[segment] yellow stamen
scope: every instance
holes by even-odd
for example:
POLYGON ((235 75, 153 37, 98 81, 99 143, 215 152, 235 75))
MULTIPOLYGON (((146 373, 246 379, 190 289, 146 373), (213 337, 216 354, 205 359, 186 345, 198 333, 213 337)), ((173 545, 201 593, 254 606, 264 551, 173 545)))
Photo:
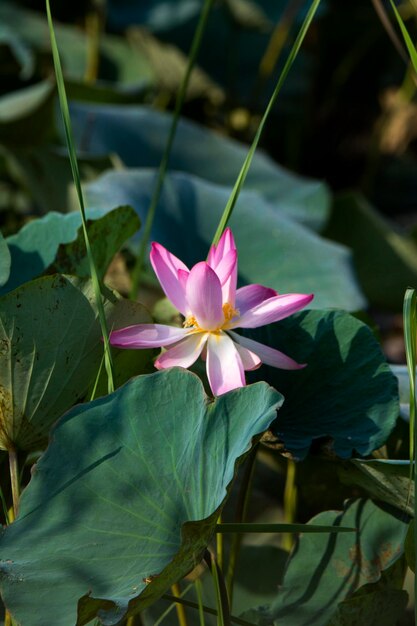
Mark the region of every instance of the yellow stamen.
POLYGON ((219 333, 223 328, 227 328, 230 321, 235 318, 239 316, 239 310, 235 308, 228 302, 223 304, 222 308, 224 316, 224 321, 222 325, 218 328, 207 331, 207 330, 200 327, 197 321, 195 316, 191 315, 187 316, 183 323, 183 328, 191 328, 195 331, 204 331, 214 333, 219 333))
POLYGON ((190 315, 184 320, 183 325, 184 328, 194 327, 198 327, 198 324, 196 318, 192 315, 190 315))
POLYGON ((229 321, 234 318, 234 317, 239 316, 239 310, 235 308, 228 302, 226 302, 222 307, 225 318, 225 321, 229 321))

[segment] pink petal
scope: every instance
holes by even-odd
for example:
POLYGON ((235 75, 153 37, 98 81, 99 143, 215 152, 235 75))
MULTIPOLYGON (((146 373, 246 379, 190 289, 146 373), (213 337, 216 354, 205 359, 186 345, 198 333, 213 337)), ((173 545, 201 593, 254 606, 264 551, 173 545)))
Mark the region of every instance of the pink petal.
POLYGON ((277 350, 263 344, 242 336, 232 331, 228 331, 228 332, 235 342, 251 351, 260 357, 261 361, 265 364, 282 369, 291 370, 297 370, 306 367, 306 364, 299 364, 291 358, 283 353, 277 350))
POLYGON ((193 267, 189 275, 186 286, 186 293, 187 303, 200 328, 206 330, 215 330, 224 324, 224 314, 222 308, 222 290, 220 281, 214 270, 205 262, 200 262, 193 267))
POLYGON ((273 297, 246 311, 236 322, 235 326, 245 328, 254 328, 278 321, 289 316, 303 308, 314 298, 313 294, 306 295, 304 294, 286 294, 273 297))
POLYGON ((234 344, 240 356, 244 370, 247 371, 251 371, 257 369, 261 366, 262 362, 258 355, 236 342, 234 344))
POLYGON ((235 306, 239 310, 241 317, 249 310, 260 304, 264 301, 278 295, 276 291, 270 288, 257 284, 251 284, 236 290, 236 297, 235 306))
POLYGON ((215 334, 211 332, 207 344, 207 361, 206 365, 208 378, 213 395, 217 396, 239 387, 245 386, 245 382, 244 371, 241 359, 233 341, 226 334, 222 333, 215 334))
POLYGON ((208 256, 207 261, 212 268, 215 269, 225 255, 232 250, 236 250, 236 247, 233 235, 231 230, 228 226, 223 233, 217 245, 211 246, 208 256))
POLYGON ((208 339, 208 333, 202 333, 199 332, 191 334, 175 346, 169 349, 158 357, 154 364, 157 369, 164 369, 169 367, 178 366, 185 368, 190 367, 197 359, 200 355, 208 339))
POLYGON ((160 347, 170 345, 182 339, 190 333, 190 329, 179 328, 172 326, 157 324, 140 324, 131 326, 111 332, 110 337, 110 343, 114 346, 124 348, 145 348, 160 347))
POLYGON ((166 295, 173 304, 183 315, 187 315, 187 309, 184 288, 178 277, 178 272, 183 271, 188 273, 189 271, 186 265, 161 245, 157 243, 153 242, 150 257, 151 262, 162 288, 166 295))
POLYGON ((216 267, 212 267, 215 271, 219 279, 222 287, 230 277, 233 271, 235 270, 237 262, 237 250, 232 250, 224 256, 216 267))
MULTIPOLYGON (((184 295, 186 292, 186 286, 189 274, 189 270, 180 270, 182 269, 178 270, 178 279, 183 290, 184 290, 184 295)), ((187 315, 189 312, 188 310, 187 315)))

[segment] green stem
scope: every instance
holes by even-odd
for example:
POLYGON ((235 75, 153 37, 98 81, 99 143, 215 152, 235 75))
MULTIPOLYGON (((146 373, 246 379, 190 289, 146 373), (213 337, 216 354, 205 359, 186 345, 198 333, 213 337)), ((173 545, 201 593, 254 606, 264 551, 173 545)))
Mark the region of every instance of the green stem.
POLYGON ((145 224, 136 262, 132 275, 132 285, 130 295, 132 299, 137 299, 140 276, 143 268, 145 256, 156 211, 168 166, 171 151, 180 117, 180 113, 185 99, 191 74, 198 54, 207 22, 214 0, 204 0, 204 4, 200 16, 195 32, 188 60, 188 64, 177 95, 173 117, 168 138, 161 161, 155 186, 146 218, 145 224))
POLYGON ((194 585, 194 583, 190 583, 184 590, 182 590, 180 595, 179 596, 175 596, 176 600, 176 601, 171 603, 168 607, 159 617, 154 623, 153 626, 159 626, 162 622, 169 614, 179 603, 177 598, 181 598, 185 595, 191 590, 194 585))
MULTIPOLYGON (((180 603, 176 603, 176 609, 179 626, 188 626, 188 624, 184 606, 180 603)), ((181 598, 181 591, 180 587, 178 583, 172 585, 171 590, 175 598, 181 598)))
POLYGON ((298 54, 300 48, 316 11, 320 3, 320 0, 313 0, 309 10, 295 41, 282 71, 278 79, 276 86, 257 129, 254 139, 243 164, 219 223, 218 227, 214 236, 212 244, 217 244, 231 216, 242 187, 244 183, 254 155, 270 113, 273 108, 287 76, 298 54))
POLYGON ((52 53, 55 71, 60 107, 64 128, 69 159, 75 187, 78 199, 82 225, 90 272, 98 314, 104 344, 105 364, 108 380, 108 393, 113 393, 114 387, 113 364, 105 313, 101 290, 101 285, 88 233, 87 223, 84 200, 81 184, 81 180, 73 136, 67 96, 60 58, 54 30, 49 0, 46 0, 46 8, 52 53))
MULTIPOLYGON (((253 481, 258 446, 256 445, 250 453, 245 463, 238 499, 235 515, 235 523, 241 523, 245 521, 249 504, 253 481)), ((243 536, 237 532, 232 539, 226 580, 230 605, 233 608, 233 598, 235 570, 243 536)))
POLYGON ((205 626, 204 607, 203 603, 202 584, 200 580, 201 579, 196 579, 194 585, 195 583, 196 595, 197 595, 198 607, 200 626, 205 626))
MULTIPOLYGON (((294 461, 288 459, 286 480, 284 492, 284 521, 287 523, 292 523, 294 522, 297 503, 296 471, 296 466, 294 461)), ((286 533, 283 538, 283 542, 284 548, 290 551, 293 545, 294 537, 292 533, 286 533)))
POLYGON ((17 518, 18 512, 20 493, 20 489, 19 472, 17 451, 13 447, 8 450, 9 460, 9 467, 11 487, 12 492, 13 508, 13 514, 15 520, 17 518))
POLYGON ((225 581, 222 572, 213 554, 208 550, 206 550, 204 558, 211 572, 215 589, 217 602, 218 614, 218 626, 231 626, 230 606, 225 581))
MULTIPOLYGON (((172 602, 177 602, 194 609, 199 609, 199 605, 197 603, 181 598, 175 598, 168 594, 163 594, 162 598, 172 602)), ((234 616, 230 616, 230 620, 231 624, 236 624, 239 626, 256 626, 252 623, 247 621, 240 618, 234 616)), ((211 615, 218 616, 218 611, 202 604, 202 608, 204 612, 211 615)))

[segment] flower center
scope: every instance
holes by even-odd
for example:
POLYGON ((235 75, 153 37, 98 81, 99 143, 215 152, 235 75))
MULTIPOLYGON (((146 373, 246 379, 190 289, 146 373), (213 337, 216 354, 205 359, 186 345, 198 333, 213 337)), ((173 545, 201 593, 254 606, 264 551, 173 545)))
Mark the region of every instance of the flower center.
POLYGON ((238 310, 232 306, 229 302, 226 302, 222 307, 226 323, 227 322, 228 322, 232 319, 237 316, 239 316, 239 310, 238 310))
POLYGON ((184 328, 194 327, 198 329, 199 329, 199 327, 196 318, 192 315, 190 315, 184 320, 183 325, 184 328))
MULTIPOLYGON (((227 301, 222 307, 223 312, 224 316, 224 320, 223 324, 216 329, 208 331, 215 333, 226 327, 227 328, 230 321, 237 316, 239 316, 239 310, 235 308, 227 301)), ((183 323, 183 328, 192 328, 196 331, 204 331, 205 329, 201 328, 198 323, 196 318, 193 314, 186 317, 183 323)))

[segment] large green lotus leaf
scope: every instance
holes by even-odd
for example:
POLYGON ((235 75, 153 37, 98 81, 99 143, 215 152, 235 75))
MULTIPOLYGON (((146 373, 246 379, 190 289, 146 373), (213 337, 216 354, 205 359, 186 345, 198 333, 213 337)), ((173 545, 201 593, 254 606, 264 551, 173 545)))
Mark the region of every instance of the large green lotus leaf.
POLYGON ((11 259, 9 248, 1 232, 0 233, 0 287, 8 281, 10 273, 11 259))
MULTIPOLYGON (((236 238, 239 254, 239 275, 241 283, 261 283, 277 289, 280 293, 293 292, 317 293, 312 306, 321 307, 334 306, 356 310, 365 304, 352 273, 348 250, 325 240, 274 208, 256 191, 242 191, 230 223, 236 238)), ((229 189, 189 175, 176 172, 167 177, 153 226, 152 237, 165 246, 190 266, 206 257, 214 233, 229 195, 229 189)), ((110 172, 87 186, 86 195, 89 205, 100 209, 109 208, 115 204, 128 204, 134 207, 141 219, 145 219, 155 181, 155 172, 147 170, 131 170, 119 172, 110 172)))
POLYGON ((283 399, 279 393, 264 383, 242 388, 213 400, 208 399, 198 378, 185 370, 176 368, 133 379, 110 396, 76 407, 58 423, 48 449, 36 467, 30 484, 23 494, 18 520, 6 529, 1 540, 1 571, 3 600, 21 626, 74 626, 77 619, 77 602, 82 596, 77 624, 86 624, 99 612, 104 624, 118 624, 127 609, 131 612, 139 611, 157 599, 172 584, 181 578, 198 563, 214 529, 219 511, 233 477, 236 460, 250 448, 252 437, 267 429, 283 399))
MULTIPOLYGON (((85 254, 79 231, 81 227, 81 217, 79 212, 64 214, 51 211, 42 218, 30 221, 17 234, 10 236, 7 240, 11 256, 11 273, 8 281, 0 291, 0 294, 14 289, 20 285, 40 275, 49 267, 53 265, 58 254, 66 256, 64 267, 60 266, 59 270, 66 269, 68 274, 75 273, 86 265, 85 254), (74 254, 74 246, 77 253, 77 263, 69 263, 68 253, 74 254)), ((95 234, 93 244, 94 255, 99 254, 101 260, 97 267, 102 276, 108 260, 114 255, 121 245, 138 227, 137 217, 130 214, 132 210, 126 207, 120 207, 107 213, 99 210, 88 210, 89 225, 95 234)), ((74 255, 71 260, 75 261, 74 255)))
MULTIPOLYGON (((145 106, 130 107, 116 106, 103 106, 73 103, 71 113, 75 137, 83 150, 94 155, 117 153, 124 164, 130 167, 159 167, 172 121, 171 115, 153 110, 145 106)), ((282 168, 260 150, 256 152, 245 183, 245 189, 255 189, 266 199, 272 201, 274 209, 317 230, 323 227, 328 217, 330 198, 328 188, 321 182, 300 177, 282 168)), ((232 188, 248 151, 248 146, 221 136, 190 121, 180 120, 171 153, 170 169, 186 172, 220 185, 232 188)))
POLYGON ((322 626, 327 624, 341 602, 348 598, 358 589, 364 585, 379 581, 382 572, 391 566, 402 555, 404 541, 408 525, 406 520, 393 509, 386 508, 369 500, 361 499, 347 503, 343 512, 327 511, 319 514, 310 521, 311 524, 322 524, 350 526, 358 529, 356 533, 347 533, 343 535, 318 535, 302 534, 289 560, 283 582, 276 600, 271 606, 268 614, 275 625, 296 626, 322 626))
POLYGON ((405 511, 409 516, 414 516, 414 485, 410 478, 410 466, 408 461, 389 461, 377 459, 373 460, 367 460, 353 459, 348 463, 338 468, 339 478, 346 484, 352 485, 357 485, 364 489, 372 497, 390 504, 401 510, 405 511))
POLYGON ((385 359, 379 345, 368 326, 347 313, 340 311, 309 311, 296 314, 275 324, 245 332, 249 337, 282 351, 294 358, 300 363, 308 363, 304 369, 290 372, 265 366, 251 374, 252 378, 265 380, 283 393, 286 399, 284 406, 272 428, 273 432, 296 458, 303 458, 307 453, 313 441, 318 438, 331 438, 331 448, 336 455, 346 459, 355 454, 367 455, 384 443, 394 426, 399 413, 398 390, 397 381, 385 359))
POLYGON ((382 217, 377 212, 367 201, 363 196, 355 193, 346 193, 335 198, 331 218, 326 230, 327 236, 348 246, 353 250, 354 261, 358 277, 365 294, 371 303, 377 306, 401 311, 406 287, 417 284, 417 245, 411 238, 399 232, 382 217))
MULTIPOLYGON (((97 374, 103 353, 101 332, 92 284, 89 280, 72 278, 60 275, 55 275, 41 278, 20 287, 0 299, 0 449, 7 449, 11 446, 26 450, 35 449, 47 439, 49 429, 56 419, 83 397, 97 374)), ((117 320, 117 298, 108 290, 103 302, 110 326, 117 320)), ((149 315, 144 312, 144 321, 149 322, 149 315)))

